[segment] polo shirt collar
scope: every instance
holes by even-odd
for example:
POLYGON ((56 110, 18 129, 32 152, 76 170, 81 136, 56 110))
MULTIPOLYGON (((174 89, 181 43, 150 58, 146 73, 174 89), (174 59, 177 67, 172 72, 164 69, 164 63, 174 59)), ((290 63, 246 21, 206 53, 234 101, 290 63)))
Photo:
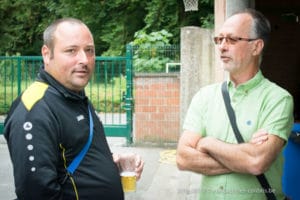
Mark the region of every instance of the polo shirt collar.
MULTIPOLYGON (((241 84, 236 88, 235 89, 239 91, 243 91, 247 93, 250 90, 258 85, 264 78, 263 74, 262 73, 260 69, 253 78, 242 84, 241 84)), ((227 80, 228 84, 228 88, 232 89, 234 88, 233 85, 234 85, 230 79, 228 82, 227 80)))

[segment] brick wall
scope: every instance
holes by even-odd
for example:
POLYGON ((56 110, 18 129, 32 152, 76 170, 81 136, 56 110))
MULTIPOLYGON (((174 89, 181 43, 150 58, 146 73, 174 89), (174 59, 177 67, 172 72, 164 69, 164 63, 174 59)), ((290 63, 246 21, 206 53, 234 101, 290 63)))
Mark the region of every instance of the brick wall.
POLYGON ((179 73, 171 73, 167 74, 163 73, 161 74, 135 74, 134 81, 134 98, 135 102, 134 134, 135 142, 154 142, 158 144, 162 143, 177 142, 178 140, 180 128, 179 102, 180 96, 179 92, 180 88, 179 73))

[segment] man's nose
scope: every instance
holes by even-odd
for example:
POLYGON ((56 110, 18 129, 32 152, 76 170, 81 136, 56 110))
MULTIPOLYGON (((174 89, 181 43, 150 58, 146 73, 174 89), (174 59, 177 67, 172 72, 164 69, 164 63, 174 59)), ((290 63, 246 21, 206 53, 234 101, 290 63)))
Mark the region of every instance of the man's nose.
POLYGON ((218 43, 218 49, 221 51, 225 49, 227 49, 228 45, 226 38, 224 36, 224 39, 223 37, 221 41, 219 45, 218 43))
POLYGON ((80 63, 87 64, 88 60, 88 57, 85 51, 83 50, 81 50, 79 51, 77 56, 80 62, 80 63))

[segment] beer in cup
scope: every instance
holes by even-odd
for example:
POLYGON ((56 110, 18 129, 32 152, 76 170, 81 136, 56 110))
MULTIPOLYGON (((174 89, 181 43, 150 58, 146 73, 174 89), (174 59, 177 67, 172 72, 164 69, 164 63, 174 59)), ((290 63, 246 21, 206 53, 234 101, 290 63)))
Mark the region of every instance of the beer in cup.
POLYGON ((135 166, 136 160, 136 154, 131 153, 127 153, 125 154, 121 154, 120 160, 119 164, 120 170, 121 181, 124 193, 125 192, 132 192, 136 191, 136 175, 135 170, 136 164, 135 166))

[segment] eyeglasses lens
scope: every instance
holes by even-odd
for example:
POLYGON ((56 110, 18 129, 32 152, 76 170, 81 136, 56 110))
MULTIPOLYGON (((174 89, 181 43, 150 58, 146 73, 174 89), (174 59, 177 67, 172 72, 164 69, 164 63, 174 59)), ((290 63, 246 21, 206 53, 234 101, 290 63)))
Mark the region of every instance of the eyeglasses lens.
POLYGON ((238 41, 236 39, 229 37, 214 37, 213 40, 214 38, 214 43, 218 45, 222 43, 225 38, 225 42, 230 44, 234 44, 238 41))

